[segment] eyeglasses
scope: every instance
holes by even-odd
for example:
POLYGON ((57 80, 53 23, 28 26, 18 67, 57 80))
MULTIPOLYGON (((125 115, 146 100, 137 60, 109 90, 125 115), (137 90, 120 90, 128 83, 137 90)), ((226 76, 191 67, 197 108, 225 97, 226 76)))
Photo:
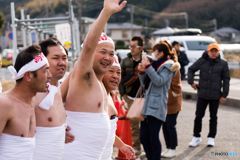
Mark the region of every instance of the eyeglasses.
POLYGON ((142 47, 140 46, 129 46, 129 49, 132 49, 142 47))

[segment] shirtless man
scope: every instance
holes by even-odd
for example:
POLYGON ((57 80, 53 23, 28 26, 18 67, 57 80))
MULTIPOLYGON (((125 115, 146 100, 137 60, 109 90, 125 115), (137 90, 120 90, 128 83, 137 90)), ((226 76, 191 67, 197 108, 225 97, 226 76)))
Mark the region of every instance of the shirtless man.
POLYGON ((114 104, 113 100, 111 96, 111 92, 117 90, 121 79, 121 69, 120 65, 118 61, 118 58, 115 54, 114 59, 114 61, 112 65, 103 78, 103 83, 106 89, 108 96, 108 112, 110 119, 110 136, 108 140, 107 145, 102 155, 101 160, 112 160, 113 146, 113 145, 117 147, 120 151, 126 155, 126 159, 135 159, 135 154, 134 149, 130 146, 126 144, 117 136, 116 137, 117 121, 118 120, 117 115, 118 115, 117 110, 114 104))
POLYGON ((34 153, 34 160, 58 160, 63 159, 64 143, 65 142, 66 114, 59 86, 59 81, 64 75, 68 64, 67 53, 63 46, 58 40, 53 38, 50 38, 40 43, 43 54, 47 57, 49 64, 49 69, 52 76, 51 81, 49 85, 49 92, 43 93, 39 93, 35 96, 34 100, 36 119, 36 126, 37 124, 36 133, 36 147, 34 153))
POLYGON ((102 78, 112 64, 113 63, 114 49, 114 43, 110 38, 105 35, 100 35, 111 15, 122 10, 126 4, 126 0, 119 4, 119 0, 104 0, 104 6, 99 16, 92 25, 83 44, 82 51, 70 76, 69 82, 70 82, 66 99, 67 121, 68 125, 72 128, 71 133, 75 136, 75 140, 71 143, 65 145, 65 159, 82 160, 84 159, 89 160, 99 160, 107 143, 108 136, 110 132, 110 121, 107 112, 108 105, 107 104, 107 94, 102 82, 102 78))
POLYGON ((45 56, 41 52, 40 46, 34 45, 27 48, 18 54, 15 64, 15 67, 11 66, 10 69, 16 81, 16 86, 12 89, 0 95, 0 160, 31 160, 33 155, 33 151, 35 143, 35 139, 34 138, 36 125, 34 109, 32 105, 32 99, 36 94, 38 92, 46 92, 48 89, 47 84, 51 77, 48 66, 48 62, 45 56))

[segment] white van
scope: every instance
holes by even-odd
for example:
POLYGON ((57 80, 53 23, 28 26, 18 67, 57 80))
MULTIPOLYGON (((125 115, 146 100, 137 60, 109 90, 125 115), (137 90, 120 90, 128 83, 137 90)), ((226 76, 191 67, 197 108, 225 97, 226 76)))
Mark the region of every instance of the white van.
MULTIPOLYGON (((215 42, 217 41, 213 38, 208 36, 194 35, 191 35, 187 36, 173 36, 163 37, 157 38, 155 42, 158 43, 162 40, 167 40, 171 42, 176 41, 180 43, 182 47, 181 49, 184 50, 190 62, 186 68, 185 68, 187 73, 187 71, 189 66, 193 64, 196 60, 200 58, 205 50, 207 50, 207 46, 211 43, 215 42)), ((224 59, 223 52, 220 52, 220 56, 224 59)))

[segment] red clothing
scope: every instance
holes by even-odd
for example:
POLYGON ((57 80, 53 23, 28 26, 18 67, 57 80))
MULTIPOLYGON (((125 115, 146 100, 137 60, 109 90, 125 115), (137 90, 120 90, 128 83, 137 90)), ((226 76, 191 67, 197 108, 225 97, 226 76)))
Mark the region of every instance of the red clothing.
MULTIPOLYGON (((117 122, 117 129, 116 134, 124 143, 129 145, 132 146, 132 141, 131 126, 130 121, 125 118, 126 114, 126 110, 123 108, 124 102, 125 101, 120 101, 115 99, 114 102, 116 108, 118 112, 118 116, 119 120, 117 122)), ((118 156, 118 160, 124 160, 126 159, 125 155, 121 152, 119 150, 118 156)))

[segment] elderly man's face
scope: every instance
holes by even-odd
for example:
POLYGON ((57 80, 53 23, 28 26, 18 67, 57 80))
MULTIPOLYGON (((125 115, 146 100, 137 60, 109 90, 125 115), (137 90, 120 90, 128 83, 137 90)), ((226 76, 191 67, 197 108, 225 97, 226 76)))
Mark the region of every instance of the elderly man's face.
POLYGON ((216 59, 219 55, 220 54, 219 50, 218 50, 214 48, 210 50, 209 49, 208 54, 211 59, 216 59))
POLYGON ((103 79, 104 86, 105 86, 108 92, 110 92, 114 90, 118 89, 119 84, 121 79, 121 69, 118 67, 112 66, 104 76, 103 79))

